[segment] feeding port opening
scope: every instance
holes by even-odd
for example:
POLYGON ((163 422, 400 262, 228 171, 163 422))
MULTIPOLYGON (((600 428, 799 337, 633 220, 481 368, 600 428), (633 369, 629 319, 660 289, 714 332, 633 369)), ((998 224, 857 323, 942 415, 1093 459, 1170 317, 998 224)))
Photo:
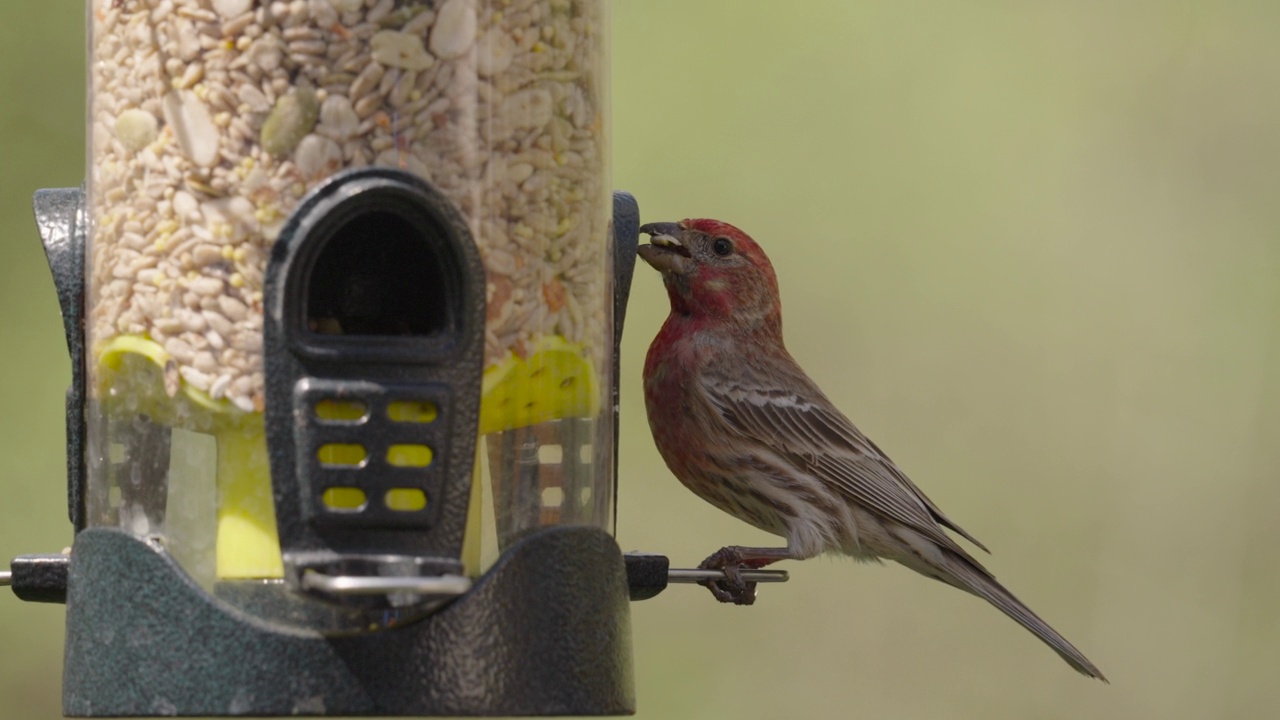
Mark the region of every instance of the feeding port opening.
POLYGON ((305 309, 306 328, 315 335, 399 336, 431 337, 447 333, 453 328, 454 320, 448 292, 450 284, 446 267, 436 250, 444 242, 427 236, 435 230, 425 223, 411 221, 401 214, 384 210, 356 212, 340 224, 319 252, 309 278, 305 309))

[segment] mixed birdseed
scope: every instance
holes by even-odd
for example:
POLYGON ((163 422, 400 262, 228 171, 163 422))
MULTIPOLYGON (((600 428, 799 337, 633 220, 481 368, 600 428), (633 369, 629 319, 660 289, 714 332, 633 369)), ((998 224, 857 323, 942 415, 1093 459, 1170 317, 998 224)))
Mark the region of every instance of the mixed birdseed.
POLYGON ((263 409, 262 335, 263 277, 270 248, 289 213, 308 191, 338 170, 374 165, 399 167, 424 177, 446 193, 468 219, 487 268, 487 363, 523 355, 542 335, 597 345, 606 318, 608 210, 603 17, 600 0, 92 0, 90 239, 89 335, 96 350, 120 335, 146 337, 165 348, 182 383, 250 412, 263 409))

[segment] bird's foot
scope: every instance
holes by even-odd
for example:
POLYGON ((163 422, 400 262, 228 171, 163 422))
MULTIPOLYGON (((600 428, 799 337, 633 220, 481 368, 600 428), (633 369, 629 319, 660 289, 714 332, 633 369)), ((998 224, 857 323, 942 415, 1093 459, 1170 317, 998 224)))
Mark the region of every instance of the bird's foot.
POLYGON ((706 580, 699 583, 708 589, 719 602, 740 605, 753 605, 756 599, 757 583, 753 581, 744 581, 741 576, 741 571, 745 568, 753 567, 743 556, 737 547, 722 547, 703 561, 698 567, 702 569, 723 571, 725 579, 706 580))

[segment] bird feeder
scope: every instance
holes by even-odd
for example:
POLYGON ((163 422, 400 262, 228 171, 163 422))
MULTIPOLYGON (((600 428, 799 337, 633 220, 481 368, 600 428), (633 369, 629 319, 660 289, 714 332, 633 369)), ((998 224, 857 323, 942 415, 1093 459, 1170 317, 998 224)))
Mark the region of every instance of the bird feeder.
MULTIPOLYGON (((67 603, 63 711, 72 716, 229 715, 608 715, 634 712, 628 601, 653 597, 670 583, 724 579, 723 571, 670 569, 665 555, 621 554, 614 539, 619 347, 640 223, 635 199, 609 190, 607 2, 599 0, 89 0, 88 180, 84 188, 38 191, 36 218, 58 291, 73 368, 66 410, 69 514, 76 536, 68 554, 20 556, 0 578, 23 600, 67 603)), ((783 571, 745 570, 747 582, 784 581, 783 571)))
POLYGON ((67 405, 70 516, 77 534, 69 556, 19 557, 11 579, 19 595, 69 604, 63 708, 68 715, 622 714, 634 711, 625 566, 614 540, 616 349, 639 223, 635 203, 609 188, 607 7, 602 0, 89 0, 88 173, 85 189, 39 192, 35 208, 61 299, 75 376, 67 405))

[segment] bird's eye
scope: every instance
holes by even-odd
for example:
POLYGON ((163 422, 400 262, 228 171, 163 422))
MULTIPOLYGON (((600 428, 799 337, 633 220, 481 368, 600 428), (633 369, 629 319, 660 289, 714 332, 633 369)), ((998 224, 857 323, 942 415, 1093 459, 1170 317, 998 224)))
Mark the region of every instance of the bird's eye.
POLYGON ((733 251, 733 243, 728 237, 719 237, 714 240, 712 248, 715 254, 722 257, 730 255, 733 251))

